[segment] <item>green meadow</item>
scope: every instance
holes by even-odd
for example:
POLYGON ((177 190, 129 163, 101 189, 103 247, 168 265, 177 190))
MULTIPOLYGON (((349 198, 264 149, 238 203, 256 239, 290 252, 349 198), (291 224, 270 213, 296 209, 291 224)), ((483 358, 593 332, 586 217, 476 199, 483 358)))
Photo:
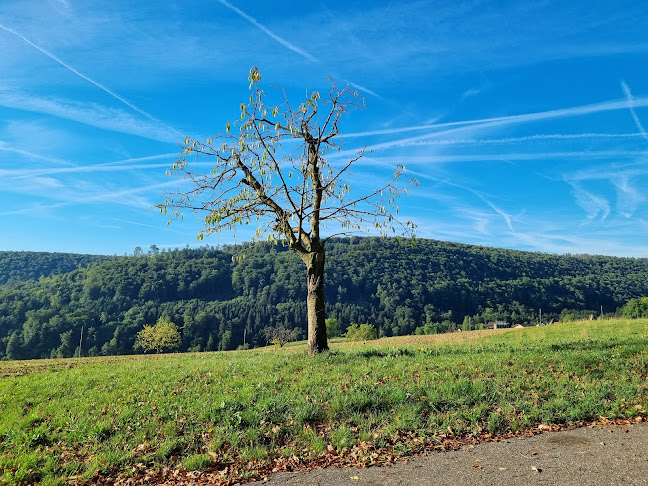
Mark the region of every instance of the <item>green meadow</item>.
POLYGON ((311 359, 301 345, 233 352, 0 362, 0 482, 12 484, 60 484, 98 482, 101 478, 144 480, 210 474, 224 482, 260 478, 272 471, 336 463, 374 464, 430 449, 448 447, 456 443, 606 419, 640 420, 648 415, 648 319, 584 321, 542 327, 390 338, 364 343, 331 342, 331 351, 311 359))

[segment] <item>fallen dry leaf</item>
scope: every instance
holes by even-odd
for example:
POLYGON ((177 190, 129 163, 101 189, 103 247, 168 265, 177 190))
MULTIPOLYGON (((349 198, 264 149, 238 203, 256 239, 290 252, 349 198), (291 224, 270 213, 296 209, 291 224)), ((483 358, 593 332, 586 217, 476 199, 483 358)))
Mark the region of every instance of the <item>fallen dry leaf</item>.
MULTIPOLYGON (((352 465, 362 467, 391 464, 396 460, 405 463, 409 462, 406 457, 399 457, 395 450, 396 445, 404 443, 412 445, 415 441, 418 448, 412 453, 416 455, 433 451, 437 452, 453 450, 483 442, 500 441, 514 436, 525 437, 541 434, 549 430, 564 430, 588 425, 600 429, 611 424, 629 426, 636 422, 648 421, 648 417, 637 416, 627 419, 618 419, 612 420, 604 418, 588 423, 584 422, 573 426, 543 424, 535 429, 486 437, 482 434, 462 437, 442 433, 433 440, 417 437, 415 433, 398 431, 386 444, 380 447, 373 442, 365 441, 357 446, 340 450, 332 450, 328 448, 316 457, 303 457, 293 454, 289 457, 276 457, 264 463, 242 463, 235 458, 228 458, 227 462, 215 464, 200 472, 190 472, 177 468, 167 469, 163 471, 147 470, 144 464, 138 462, 132 472, 128 469, 112 468, 106 472, 97 474, 93 480, 97 484, 113 484, 123 486, 146 486, 154 484, 193 484, 205 486, 230 486, 239 482, 243 472, 247 477, 247 481, 263 481, 271 472, 288 471, 303 471, 333 466, 352 465), (172 478, 174 483, 168 482, 172 478)), ((536 460, 540 454, 537 450, 527 452, 526 459, 536 460)), ((299 450, 295 443, 286 443, 283 447, 291 447, 294 451, 299 450)), ((81 456, 78 450, 70 453, 69 458, 81 456)), ((359 476, 351 476, 350 480, 364 482, 359 476)), ((543 469, 531 467, 532 472, 541 473, 543 469)), ((169 461, 175 464, 180 458, 175 457, 169 461)), ((475 463, 482 462, 484 458, 474 458, 475 463)), ((475 464, 474 469, 483 469, 485 467, 475 464)), ((148 445, 144 443, 142 449, 146 449, 148 445)), ((83 484, 74 482, 70 486, 83 484)), ((223 459, 223 454, 219 454, 219 459, 223 459)), ((210 456, 217 463, 217 458, 210 456)), ((141 450, 134 455, 142 454, 141 450)), ((586 454, 579 451, 575 454, 586 454)))

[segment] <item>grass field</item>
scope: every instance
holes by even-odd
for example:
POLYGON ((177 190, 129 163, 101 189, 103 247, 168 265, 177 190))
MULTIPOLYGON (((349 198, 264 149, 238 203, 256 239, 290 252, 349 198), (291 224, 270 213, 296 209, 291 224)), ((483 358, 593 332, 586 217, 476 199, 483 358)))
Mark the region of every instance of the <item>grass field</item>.
POLYGON ((494 436, 603 419, 640 419, 648 414, 648 320, 615 320, 565 323, 545 327, 392 338, 366 343, 332 343, 332 351, 311 359, 302 345, 235 352, 8 362, 0 362, 0 482, 56 484, 94 482, 104 478, 139 480, 208 475, 213 482, 260 478, 274 469, 290 469, 312 464, 387 462, 425 449, 448 447, 462 440, 481 440, 494 436))

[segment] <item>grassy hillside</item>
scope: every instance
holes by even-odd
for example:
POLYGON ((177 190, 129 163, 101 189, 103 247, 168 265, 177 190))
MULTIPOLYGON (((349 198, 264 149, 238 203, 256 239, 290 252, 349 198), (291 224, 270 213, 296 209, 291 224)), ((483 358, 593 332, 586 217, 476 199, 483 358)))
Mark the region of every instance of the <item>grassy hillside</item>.
POLYGON ((213 482, 262 477, 274 469, 291 469, 315 464, 388 462, 399 456, 427 449, 454 447, 460 443, 607 418, 640 421, 648 414, 648 320, 605 320, 568 323, 534 328, 471 332, 431 336, 393 337, 369 343, 333 343, 331 352, 310 359, 300 346, 235 352, 8 362, 0 362, 0 481, 13 483, 41 481, 46 484, 128 477, 144 483, 168 477, 186 478, 209 474, 213 482))

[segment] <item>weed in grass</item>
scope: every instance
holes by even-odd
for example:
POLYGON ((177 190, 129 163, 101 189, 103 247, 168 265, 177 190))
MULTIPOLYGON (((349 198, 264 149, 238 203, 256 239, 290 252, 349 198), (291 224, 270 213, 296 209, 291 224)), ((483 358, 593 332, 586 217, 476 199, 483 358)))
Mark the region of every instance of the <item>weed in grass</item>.
POLYGON ((212 463, 211 457, 207 454, 196 454, 188 457, 182 462, 182 466, 184 470, 194 471, 206 468, 212 463))
POLYGON ((172 456, 176 456, 182 453, 184 449, 184 444, 182 440, 178 438, 171 438, 164 441, 159 447, 157 451, 157 458, 162 460, 171 458, 172 456))
POLYGON ((319 404, 309 402, 305 402, 300 404, 296 406, 295 415, 295 421, 300 425, 322 421, 325 418, 325 414, 322 408, 319 404))
POLYGON ((278 452, 278 455, 283 458, 289 458, 297 455, 298 451, 296 447, 292 446, 282 447, 278 452))
POLYGON ((491 434, 501 434, 507 431, 507 424, 505 419, 503 415, 498 411, 494 411, 489 414, 486 425, 486 430, 491 434))
POLYGON ((414 407, 401 406, 396 413, 394 421, 399 430, 407 432, 414 431, 423 427, 423 418, 414 407))
POLYGON ((338 426, 333 428, 331 432, 330 437, 331 444, 335 449, 340 450, 346 447, 349 447, 353 445, 353 434, 350 428, 347 424, 341 424, 338 426))
MULTIPOLYGON (((39 486, 61 486, 65 484, 66 482, 63 478, 53 477, 45 477, 39 482, 39 486)), ((80 478, 83 479, 87 479, 85 478, 80 478)))
POLYGON ((14 461, 8 465, 9 467, 4 472, 7 483, 13 483, 34 484, 39 482, 42 477, 46 474, 47 470, 46 465, 45 454, 39 450, 34 450, 22 454, 19 461, 14 461))
POLYGON ((325 439, 317 433, 317 431, 309 427, 302 430, 302 432, 298 438, 298 443, 303 444, 302 452, 306 452, 305 457, 314 457, 321 454, 327 450, 325 439))
POLYGON ((108 422, 103 422, 95 425, 92 428, 89 438, 97 442, 104 442, 112 436, 114 432, 112 425, 108 422))
POLYGON ((239 457, 242 462, 257 461, 266 461, 269 457, 269 452, 265 447, 256 445, 256 446, 249 445, 242 448, 239 457))

